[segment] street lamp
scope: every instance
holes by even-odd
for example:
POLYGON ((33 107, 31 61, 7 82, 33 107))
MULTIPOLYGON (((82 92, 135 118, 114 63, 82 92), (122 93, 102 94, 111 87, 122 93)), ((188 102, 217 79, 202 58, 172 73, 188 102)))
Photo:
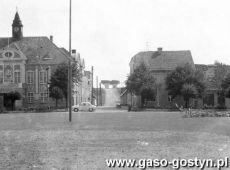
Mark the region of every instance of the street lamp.
POLYGON ((72 94, 71 96, 72 92, 72 74, 71 59, 71 16, 72 1, 70 0, 69 3, 70 1, 69 11, 70 9, 69 13, 70 11, 69 16, 69 55, 68 70, 68 95, 69 111, 69 122, 73 121, 72 120, 72 94))

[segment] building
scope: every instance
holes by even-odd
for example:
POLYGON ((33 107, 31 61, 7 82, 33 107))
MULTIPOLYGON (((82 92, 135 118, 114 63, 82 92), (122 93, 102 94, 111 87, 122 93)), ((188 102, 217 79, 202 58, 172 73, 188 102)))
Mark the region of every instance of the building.
MULTIPOLYGON (((220 95, 221 89, 221 79, 219 82, 218 79, 219 78, 215 79, 216 72, 218 68, 218 66, 214 64, 209 65, 199 64, 195 64, 196 69, 197 69, 203 72, 206 85, 206 89, 205 96, 204 94, 202 104, 209 108, 214 108, 219 106, 220 104, 221 106, 221 97, 220 99, 221 93, 220 95)), ((230 99, 226 98, 224 99, 226 107, 230 108, 230 99)), ((226 73, 224 74, 228 74, 230 71, 230 67, 229 65, 225 65, 223 66, 226 71, 226 73)), ((221 78, 220 79, 224 78, 225 75, 221 75, 220 74, 221 78)))
POLYGON ((12 91, 18 91, 22 96, 21 100, 16 102, 18 108, 34 108, 38 106, 42 107, 51 106, 53 103, 52 99, 49 98, 49 92, 48 85, 51 74, 59 64, 69 62, 69 53, 65 50, 56 46, 53 41, 53 36, 50 36, 50 38, 42 36, 32 37, 23 37, 23 25, 20 19, 18 12, 16 12, 13 22, 12 27, 12 37, 0 38, 0 105, 1 109, 4 106, 7 110, 9 103, 6 98, 6 94, 12 91))
POLYGON ((85 63, 84 59, 81 58, 79 53, 76 53, 76 50, 73 50, 72 52, 72 56, 73 56, 77 64, 81 71, 81 81, 75 84, 74 85, 73 91, 74 91, 73 97, 74 101, 73 103, 74 105, 79 104, 82 102, 91 102, 92 90, 92 73, 90 71, 86 71, 85 68, 85 63))
MULTIPOLYGON (((142 101, 141 96, 129 95, 127 96, 126 92, 121 93, 121 98, 122 104, 129 104, 140 107, 141 106, 145 104, 145 105, 153 107, 164 108, 168 108, 172 107, 172 102, 171 97, 166 90, 165 79, 168 73, 176 68, 177 66, 182 65, 187 63, 190 64, 194 69, 195 67, 192 56, 190 51, 163 51, 163 49, 158 47, 157 51, 148 51, 140 52, 134 56, 132 58, 129 64, 130 68, 130 74, 142 63, 144 63, 147 68, 149 68, 156 79, 157 88, 156 89, 156 96, 150 101, 142 101), (127 101, 127 103, 124 102, 127 101)), ((177 103, 183 103, 183 100, 180 98, 176 98, 178 99, 175 99, 177 103)))
POLYGON ((89 71, 84 70, 82 80, 82 86, 81 84, 82 90, 82 96, 81 101, 84 102, 91 102, 92 92, 92 73, 89 71))
MULTIPOLYGON (((204 80, 206 84, 206 89, 202 99, 193 99, 190 104, 195 108, 201 108, 205 105, 212 108, 217 107, 220 103, 220 86, 221 80, 219 83, 214 80, 216 73, 217 67, 218 66, 214 65, 194 64, 192 56, 190 51, 163 51, 161 47, 156 51, 150 51, 140 52, 133 57, 130 62, 130 75, 142 62, 149 68, 156 79, 157 88, 156 91, 156 97, 151 100, 153 101, 148 101, 147 106, 155 107, 164 108, 171 108, 175 107, 175 103, 184 105, 184 100, 180 97, 176 97, 178 98, 172 100, 171 96, 167 93, 166 87, 165 80, 168 73, 173 70, 179 65, 190 64, 192 68, 200 70, 204 73, 204 80)), ((146 103, 142 100, 141 96, 136 96, 131 94, 124 90, 121 94, 121 100, 123 105, 128 104, 139 107, 146 103)), ((225 105, 230 109, 230 99, 225 99, 225 105)), ((225 65, 227 72, 230 72, 230 66, 225 65)))

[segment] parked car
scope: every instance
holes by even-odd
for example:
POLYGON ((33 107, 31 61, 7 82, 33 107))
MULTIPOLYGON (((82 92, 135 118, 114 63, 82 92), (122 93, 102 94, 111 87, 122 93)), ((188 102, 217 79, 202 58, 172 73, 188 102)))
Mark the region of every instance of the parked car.
POLYGON ((89 102, 83 102, 77 105, 72 106, 72 110, 75 112, 82 111, 91 111, 89 112, 95 111, 96 107, 97 106, 93 105, 89 102))
POLYGON ((117 108, 121 108, 121 104, 120 101, 116 101, 116 106, 117 108))

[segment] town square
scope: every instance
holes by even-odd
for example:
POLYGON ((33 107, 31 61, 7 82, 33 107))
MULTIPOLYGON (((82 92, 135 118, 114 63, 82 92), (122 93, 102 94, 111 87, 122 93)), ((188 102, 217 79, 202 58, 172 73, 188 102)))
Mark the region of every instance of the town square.
POLYGON ((191 1, 185 0, 136 0, 132 1, 126 0, 62 0, 58 1, 50 0, 31 1, 27 0, 2 0, 1 10, 0 61, 0 170, 62 170, 153 169, 167 170, 192 169, 219 169, 228 170, 230 166, 230 61, 229 43, 230 31, 228 1, 224 0, 220 3, 216 0, 191 1))

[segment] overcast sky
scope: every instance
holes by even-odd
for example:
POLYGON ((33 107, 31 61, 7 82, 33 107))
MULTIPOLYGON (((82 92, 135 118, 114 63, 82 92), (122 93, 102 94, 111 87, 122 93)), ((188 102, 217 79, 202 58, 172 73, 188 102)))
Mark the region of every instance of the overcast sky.
MULTIPOLYGON (((85 60, 87 70, 93 65, 95 69, 95 75, 99 75, 99 80, 104 79, 116 79, 121 81, 125 80, 129 71, 129 62, 132 56, 141 51, 147 50, 146 42, 148 42, 148 50, 155 50, 159 47, 163 47, 163 50, 191 50, 194 62, 198 64, 212 64, 216 60, 230 65, 230 12, 229 8, 230 4, 229 0, 72 0, 72 8, 73 12, 72 21, 72 48, 76 49, 85 60)), ((0 11, 1 28, 0 37, 11 36, 11 26, 17 6, 21 20, 24 26, 24 36, 48 36, 53 35, 55 44, 60 47, 64 47, 68 50, 68 34, 69 0, 1 0, 0 11)))

